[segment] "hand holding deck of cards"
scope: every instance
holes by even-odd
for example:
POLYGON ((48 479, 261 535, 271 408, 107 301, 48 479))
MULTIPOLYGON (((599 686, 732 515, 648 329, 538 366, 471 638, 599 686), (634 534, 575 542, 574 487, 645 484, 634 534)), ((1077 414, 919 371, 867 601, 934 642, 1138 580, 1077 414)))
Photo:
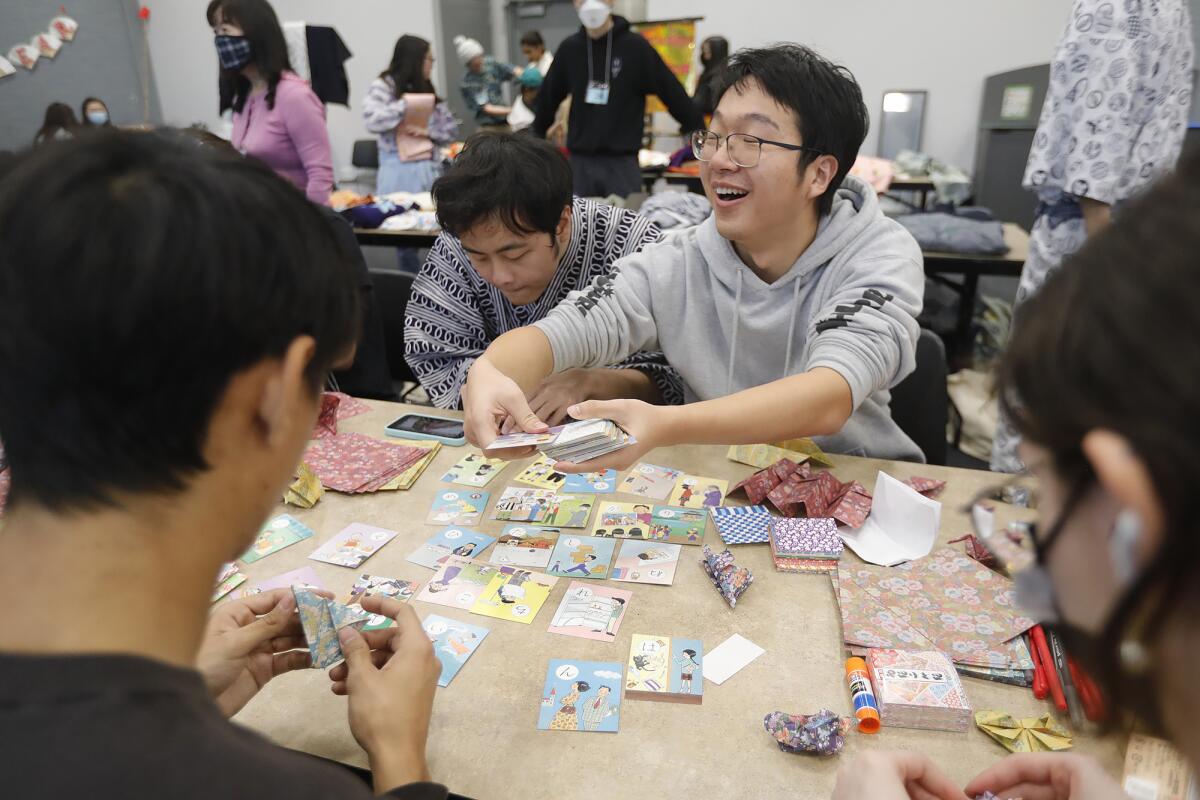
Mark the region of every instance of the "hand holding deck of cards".
POLYGON ((581 463, 622 449, 636 442, 635 438, 620 428, 613 421, 604 419, 588 419, 552 428, 544 433, 517 433, 500 436, 484 449, 490 452, 512 448, 534 446, 547 457, 559 462, 581 463))

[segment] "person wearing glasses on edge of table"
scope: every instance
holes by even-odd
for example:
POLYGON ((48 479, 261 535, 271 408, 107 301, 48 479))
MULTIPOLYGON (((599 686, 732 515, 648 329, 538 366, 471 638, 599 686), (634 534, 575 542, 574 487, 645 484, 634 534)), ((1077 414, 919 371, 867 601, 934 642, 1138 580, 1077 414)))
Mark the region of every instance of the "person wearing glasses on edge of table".
MULTIPOLYGON (((1194 267, 1200 241, 1200 157, 1194 154, 1140 198, 1129 202, 1112 224, 1084 243, 1023 307, 998 373, 998 396, 1022 439, 1019 455, 1039 484, 1038 527, 1034 534, 1036 565, 1017 575, 1018 600, 1026 612, 1060 635, 1067 651, 1096 680, 1106 701, 1108 729, 1126 732, 1135 718, 1146 732, 1169 739, 1194 771, 1200 768, 1200 732, 1194 723, 1200 708, 1195 661, 1200 649, 1200 538, 1196 513, 1196 486, 1200 484, 1200 381, 1200 349, 1192 345, 1200 335, 1200 318, 1193 309, 1200 278, 1194 267)), ((1004 757, 961 787, 962 764, 935 764, 923 754, 875 751, 845 764, 833 796, 837 800, 966 800, 989 792, 1003 800, 1123 800, 1128 797, 1114 777, 1092 758, 1072 753, 1025 753, 1004 757)))
POLYGON ((464 391, 467 434, 473 443, 487 445, 498 433, 498 421, 509 415, 531 432, 545 429, 525 399, 550 373, 617 362, 638 350, 660 350, 682 378, 688 405, 666 408, 628 399, 579 403, 569 411, 576 418, 611 418, 636 437, 636 444, 568 471, 625 468, 653 448, 683 443, 749 443, 815 435, 828 451, 921 461, 921 451, 890 417, 888 390, 913 370, 924 273, 918 245, 906 231, 881 213, 873 189, 847 173, 867 132, 868 114, 853 75, 804 47, 788 44, 736 53, 718 86, 712 128, 692 136, 705 190, 715 212, 706 222, 668 241, 617 261, 611 274, 572 294, 539 322, 501 335, 473 365, 464 391))

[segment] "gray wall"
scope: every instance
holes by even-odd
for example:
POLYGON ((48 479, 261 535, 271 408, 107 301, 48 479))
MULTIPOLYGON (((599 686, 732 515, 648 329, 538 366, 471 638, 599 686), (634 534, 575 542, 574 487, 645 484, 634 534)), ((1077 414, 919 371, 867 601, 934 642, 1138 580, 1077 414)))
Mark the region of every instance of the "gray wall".
MULTIPOLYGON (((149 123, 161 122, 161 111, 157 91, 144 47, 136 0, 90 0, 70 5, 69 14, 80 24, 75 40, 65 43, 55 59, 40 58, 32 72, 19 68, 16 74, 0 79, 0 149, 17 149, 29 144, 41 125, 46 107, 52 102, 62 102, 72 106, 78 117, 80 103, 87 96, 97 96, 108 104, 114 124, 133 124, 144 122, 143 70, 148 70, 149 102, 149 123)), ((0 4, 0 39, 4 50, 47 29, 58 8, 57 4, 38 0, 3 0, 0 4)))

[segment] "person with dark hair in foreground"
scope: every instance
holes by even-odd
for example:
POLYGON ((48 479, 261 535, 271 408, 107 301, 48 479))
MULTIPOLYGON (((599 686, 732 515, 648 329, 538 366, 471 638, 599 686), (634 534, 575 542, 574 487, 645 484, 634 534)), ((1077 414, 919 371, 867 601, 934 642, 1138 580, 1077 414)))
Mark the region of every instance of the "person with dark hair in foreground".
MULTIPOLYGON (((998 389, 1002 405, 1023 437, 1020 454, 1040 485, 1039 520, 1034 536, 1037 561, 1017 588, 1026 611, 1060 633, 1068 650, 1099 683, 1108 703, 1108 727, 1125 732, 1135 718, 1151 733, 1168 738, 1195 770, 1200 770, 1200 692, 1194 679, 1200 643, 1200 540, 1195 498, 1200 479, 1200 348, 1200 317, 1193 306, 1200 284, 1195 262, 1200 248, 1200 158, 1191 156, 1171 175, 1139 199, 1065 261, 1023 307, 1011 344, 1000 363, 998 389)), ((1126 800, 1124 791, 1093 759, 1063 752, 1008 756, 958 790, 927 758, 916 754, 876 753, 846 765, 835 798, 963 800, 989 791, 999 796, 1062 800, 1126 800)))
POLYGON ((332 153, 326 123, 325 108, 308 83, 292 71, 283 32, 275 12, 267 0, 211 0, 205 16, 214 34, 222 85, 232 97, 233 121, 232 143, 238 151, 258 158, 302 190, 313 202, 327 204, 333 185, 332 153))
POLYGON ((713 216, 668 242, 617 262, 612 272, 571 296, 538 322, 500 336, 472 366, 464 393, 468 439, 486 447, 498 433, 498 410, 532 433, 546 427, 525 397, 552 373, 610 363, 642 349, 660 349, 682 378, 689 406, 657 407, 633 400, 582 403, 568 411, 575 418, 609 417, 638 439, 636 444, 570 471, 627 467, 655 447, 686 443, 753 443, 816 435, 827 451, 921 461, 921 451, 891 418, 889 389, 913 371, 924 284, 921 254, 912 236, 881 213, 873 188, 847 173, 867 132, 868 115, 858 85, 848 72, 798 44, 739 51, 724 70, 711 130, 697 133, 692 142, 713 216))
MULTIPOLYGON (((370 792, 352 772, 279 747, 227 721, 272 678, 309 665, 291 591, 279 590, 225 603, 208 615, 214 575, 251 543, 290 478, 316 420, 321 382, 332 366, 350 356, 357 330, 356 282, 334 237, 314 206, 261 164, 168 135, 103 131, 37 151, 0 181, 0 430, 13 479, 0 545, 0 730, 0 770, 13 797, 370 797, 370 792), (70 214, 71 226, 52 225, 58 214, 70 214), (35 595, 39 614, 26 613, 35 595)), ((349 695, 349 728, 369 756, 377 791, 404 798, 446 798, 445 788, 429 782, 424 750, 439 665, 412 609, 389 600, 367 599, 364 608, 396 618, 398 628, 364 634, 342 632, 347 661, 329 673, 333 693, 349 695)))
POLYGON ((34 137, 33 144, 37 145, 58 140, 71 138, 80 125, 71 107, 62 103, 55 102, 48 105, 44 117, 43 124, 34 137))
MULTIPOLYGON (((541 319, 570 293, 608 276, 616 260, 661 240, 661 233, 648 220, 633 212, 571 196, 571 171, 562 155, 547 142, 528 136, 492 133, 474 137, 433 189, 442 231, 416 281, 406 311, 405 357, 433 402, 444 409, 460 407, 460 391, 471 365, 498 335, 541 319)), ((595 366, 621 362, 618 369, 582 369, 565 371, 533 386, 531 403, 549 421, 563 420, 567 406, 591 398, 637 397, 651 403, 682 401, 679 379, 660 354, 641 352, 595 366)))

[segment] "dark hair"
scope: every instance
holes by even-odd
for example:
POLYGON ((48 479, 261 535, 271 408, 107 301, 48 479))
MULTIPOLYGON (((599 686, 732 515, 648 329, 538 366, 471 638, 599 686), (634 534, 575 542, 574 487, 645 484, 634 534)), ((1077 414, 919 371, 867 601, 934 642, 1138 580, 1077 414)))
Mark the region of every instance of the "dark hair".
POLYGON ((622 598, 618 597, 614 597, 613 600, 618 603, 622 605, 626 605, 626 600, 622 598))
POLYGON ((525 235, 545 232, 555 242, 555 234, 564 209, 572 204, 572 171, 565 158, 556 148, 545 140, 522 134, 484 132, 472 137, 443 176, 434 183, 432 190, 439 223, 444 230, 459 237, 481 222, 493 217, 512 232, 525 235))
POLYGON ((688 648, 690 649, 684 649, 682 652, 690 658, 694 658, 696 655, 696 650, 688 648))
POLYGON ((581 693, 589 691, 591 687, 589 683, 585 681, 577 681, 574 685, 581 693))
POLYGON ((173 132, 136 133, 100 128, 88 136, 47 146, 32 154, 0 181, 0 376, 0 431, 12 469, 11 501, 64 510, 116 504, 123 493, 168 493, 183 489, 187 478, 208 468, 202 452, 211 416, 232 375, 262 360, 282 355, 297 335, 312 334, 317 344, 307 374, 315 393, 332 363, 352 345, 358 331, 356 281, 327 223, 296 188, 259 162, 202 146, 173 132))
POLYGON ((710 36, 700 43, 700 63, 704 65, 704 73, 699 77, 702 81, 711 69, 723 67, 729 58, 729 40, 722 36, 710 36), (708 58, 704 58, 704 45, 708 45, 708 58))
POLYGON ((400 37, 396 42, 391 60, 388 66, 378 77, 391 80, 394 90, 394 96, 398 98, 407 93, 436 94, 433 84, 424 77, 424 61, 430 50, 430 43, 423 38, 407 34, 400 37))
POLYGON ((1200 286, 1195 260, 1200 248, 1200 155, 1193 154, 1144 196, 1125 205, 1113 224, 1084 244, 1019 311, 1011 343, 999 367, 998 390, 1001 407, 1025 438, 1049 451, 1055 472, 1074 493, 1088 489, 1096 480, 1081 445, 1089 430, 1108 429, 1126 438, 1135 454, 1145 463, 1164 511, 1163 543, 1155 557, 1116 606, 1102 634, 1080 638, 1067 629, 1067 644, 1101 683, 1118 713, 1108 715, 1114 725, 1133 712, 1161 730, 1161 709, 1170 699, 1156 693, 1158 682, 1130 674, 1120 666, 1119 643, 1132 637, 1151 648, 1166 628, 1187 620, 1200 603, 1200 526, 1196 521, 1196 488, 1200 483, 1200 380, 1199 318, 1193 302, 1200 286))
MULTIPOLYGON (((210 0, 206 14, 209 25, 215 27, 219 20, 234 24, 241 28, 251 47, 251 60, 268 86, 266 100, 268 108, 274 108, 277 87, 283 71, 292 71, 285 38, 276 13, 267 0, 210 0)), ((232 108, 236 113, 242 110, 251 90, 250 81, 237 70, 221 69, 220 76, 222 93, 232 97, 232 108)))
MULTIPOLYGON (((95 127, 93 123, 87 118, 87 106, 92 103, 99 103, 105 107, 107 113, 109 110, 106 103, 102 100, 96 97, 88 97, 81 102, 80 110, 80 114, 82 125, 86 127, 95 127)), ((104 122, 102 126, 111 126, 111 120, 104 122)))
POLYGON ((545 47, 544 39, 538 30, 530 30, 523 34, 518 42, 522 46, 541 47, 545 47))
POLYGON ((54 102, 49 104, 46 110, 42 126, 35 135, 33 142, 36 145, 51 141, 59 130, 64 130, 70 133, 80 125, 71 107, 63 103, 54 102))
MULTIPOLYGON (((793 111, 804 145, 836 158, 838 166, 834 178, 818 202, 819 214, 829 213, 835 195, 856 159, 869 127, 869 113, 863 101, 860 88, 849 69, 834 64, 808 48, 797 44, 778 44, 770 47, 739 50, 728 62, 714 91, 714 108, 728 90, 741 92, 750 81, 756 82, 766 94, 782 106, 793 111)), ((810 151, 799 152, 801 174, 817 156, 810 151)))

